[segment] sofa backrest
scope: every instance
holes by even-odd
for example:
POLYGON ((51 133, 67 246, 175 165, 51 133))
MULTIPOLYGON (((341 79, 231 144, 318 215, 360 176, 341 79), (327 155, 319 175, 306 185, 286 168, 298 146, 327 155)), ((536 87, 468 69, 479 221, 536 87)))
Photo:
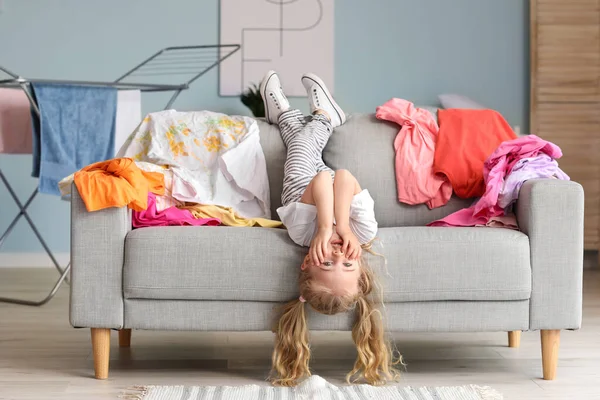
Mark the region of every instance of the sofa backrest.
MULTIPOLYGON (((471 200, 464 200, 453 197, 446 206, 430 210, 425 205, 411 206, 398 202, 394 165, 395 153, 393 147, 394 140, 400 128, 397 124, 377 120, 374 114, 355 114, 349 116, 345 124, 335 129, 323 153, 324 162, 333 169, 348 169, 358 180, 362 188, 368 189, 375 202, 375 214, 380 227, 421 226, 446 216, 453 212, 470 205, 471 200)), ((281 204, 281 196, 285 155, 285 148, 280 136, 277 126, 268 124, 263 120, 259 120, 261 143, 266 158, 271 194, 272 219, 278 219, 276 210, 281 204)))

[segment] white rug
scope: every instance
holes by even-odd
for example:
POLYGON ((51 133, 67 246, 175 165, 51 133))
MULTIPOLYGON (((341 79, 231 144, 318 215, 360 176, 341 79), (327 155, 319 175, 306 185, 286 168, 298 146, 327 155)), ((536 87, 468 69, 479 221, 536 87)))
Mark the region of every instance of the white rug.
POLYGON ((369 385, 335 386, 318 376, 312 376, 294 388, 287 388, 251 385, 234 387, 226 386, 208 386, 204 387, 194 386, 149 386, 137 387, 121 397, 128 400, 244 400, 248 399, 269 400, 364 400, 370 399, 385 400, 502 400, 504 396, 490 388, 473 385, 452 387, 428 387, 416 388, 395 386, 391 385, 380 387, 374 387, 369 385))

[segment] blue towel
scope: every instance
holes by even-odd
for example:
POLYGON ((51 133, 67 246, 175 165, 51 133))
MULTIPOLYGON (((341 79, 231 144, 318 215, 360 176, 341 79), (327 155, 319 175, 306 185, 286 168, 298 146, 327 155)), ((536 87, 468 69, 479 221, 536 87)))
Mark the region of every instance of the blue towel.
POLYGON ((33 177, 39 177, 38 190, 42 193, 60 195, 58 182, 65 177, 92 163, 112 158, 114 151, 117 89, 102 87, 86 87, 67 85, 45 84, 33 84, 33 92, 41 114, 41 118, 33 117, 33 177))

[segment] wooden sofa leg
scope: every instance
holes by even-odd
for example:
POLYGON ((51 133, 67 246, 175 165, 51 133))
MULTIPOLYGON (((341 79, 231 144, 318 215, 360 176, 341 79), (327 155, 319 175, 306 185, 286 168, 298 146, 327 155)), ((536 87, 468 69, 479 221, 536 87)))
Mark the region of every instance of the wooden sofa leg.
POLYGON ((542 364, 543 362, 543 380, 554 380, 556 375, 560 338, 560 330, 541 330, 542 364))
POLYGON ((93 351, 95 375, 95 379, 107 379, 109 370, 110 348, 110 329, 100 328, 91 328, 92 345, 93 351))
POLYGON ((521 331, 509 331, 508 334, 508 346, 511 348, 516 348, 520 347, 521 333, 521 331))
POLYGON ((130 329, 123 329, 119 330, 119 347, 130 347, 132 330, 130 329))

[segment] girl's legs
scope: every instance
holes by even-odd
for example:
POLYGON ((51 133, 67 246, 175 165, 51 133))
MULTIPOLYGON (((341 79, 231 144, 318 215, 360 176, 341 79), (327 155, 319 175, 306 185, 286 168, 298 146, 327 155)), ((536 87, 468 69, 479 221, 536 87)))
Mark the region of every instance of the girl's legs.
POLYGON ((345 116, 342 110, 334 101, 322 80, 315 75, 307 74, 303 76, 302 81, 309 96, 309 104, 313 115, 305 118, 299 110, 290 110, 290 106, 281 86, 278 76, 274 71, 269 71, 261 83, 260 91, 264 101, 267 121, 274 124, 278 124, 282 137, 287 149, 287 155, 284 170, 284 177, 282 197, 282 204, 286 205, 295 201, 299 201, 302 195, 315 176, 320 172, 327 172, 333 178, 334 174, 332 170, 323 163, 322 152, 330 137, 334 126, 338 126, 345 121, 345 116))
POLYGON ((299 201, 308 185, 319 172, 328 171, 333 178, 333 171, 324 164, 322 158, 322 152, 333 130, 330 121, 324 115, 314 115, 303 127, 299 126, 298 117, 302 115, 297 109, 283 113, 280 118, 279 127, 287 147, 287 155, 284 167, 284 178, 282 196, 282 204, 286 205, 295 201, 299 201))
POLYGON ((305 131, 307 135, 309 135, 313 137, 321 154, 326 145, 333 131, 331 121, 326 115, 317 112, 310 117, 310 121, 305 125, 303 132, 305 131))
POLYGON ((321 133, 315 136, 315 140, 317 141, 317 145, 320 149, 321 153, 321 156, 317 162, 316 166, 318 172, 329 172, 333 179, 334 174, 331 168, 330 168, 323 162, 322 155, 323 150, 327 143, 333 131, 333 129, 330 118, 321 113, 322 112, 317 111, 312 117, 311 121, 307 125, 311 125, 310 128, 314 131, 321 133), (328 135, 324 134, 323 128, 327 129, 328 135))
POLYGON ((304 128, 306 124, 306 118, 300 111, 296 109, 292 109, 284 112, 279 116, 278 124, 282 138, 287 149, 290 142, 293 137, 300 133, 304 128))
MULTIPOLYGON (((322 124, 328 132, 328 135, 323 134, 315 136, 318 143, 317 144, 322 152, 334 128, 343 124, 346 120, 345 114, 341 108, 335 101, 322 79, 313 74, 305 74, 301 79, 307 93, 310 109, 313 115, 313 119, 307 124, 314 125, 314 130, 319 132, 323 129, 322 124)), ((328 171, 334 176, 330 168, 326 166, 321 157, 317 163, 317 172, 328 171)))

